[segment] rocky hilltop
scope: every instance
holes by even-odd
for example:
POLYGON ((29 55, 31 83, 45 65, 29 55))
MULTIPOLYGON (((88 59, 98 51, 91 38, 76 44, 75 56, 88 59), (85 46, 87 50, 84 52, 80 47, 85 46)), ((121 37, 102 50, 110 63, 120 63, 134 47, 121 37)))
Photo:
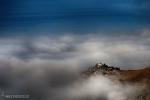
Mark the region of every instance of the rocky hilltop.
POLYGON ((129 100, 150 100, 150 67, 146 67, 142 69, 132 70, 123 70, 118 67, 110 66, 107 65, 102 63, 97 63, 95 66, 87 68, 89 69, 87 70, 82 73, 84 75, 82 76, 89 77, 95 75, 101 75, 105 76, 109 78, 113 76, 113 80, 114 79, 118 80, 121 84, 130 84, 134 85, 143 86, 142 92, 139 93, 128 99, 129 100))
POLYGON ((97 63, 95 66, 91 67, 89 67, 87 71, 83 72, 83 75, 89 76, 92 75, 96 75, 100 74, 105 75, 115 75, 119 73, 120 72, 120 68, 106 65, 107 64, 97 63))

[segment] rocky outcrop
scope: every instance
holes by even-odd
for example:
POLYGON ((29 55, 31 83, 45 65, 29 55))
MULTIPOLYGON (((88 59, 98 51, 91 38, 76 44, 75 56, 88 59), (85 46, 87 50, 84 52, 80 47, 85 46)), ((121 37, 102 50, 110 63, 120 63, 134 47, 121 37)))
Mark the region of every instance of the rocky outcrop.
POLYGON ((120 72, 120 68, 106 65, 104 62, 104 64, 100 63, 97 63, 95 66, 91 67, 89 67, 87 71, 83 72, 83 74, 88 76, 91 75, 100 74, 107 75, 105 74, 109 75, 110 74, 111 75, 116 74, 120 72))

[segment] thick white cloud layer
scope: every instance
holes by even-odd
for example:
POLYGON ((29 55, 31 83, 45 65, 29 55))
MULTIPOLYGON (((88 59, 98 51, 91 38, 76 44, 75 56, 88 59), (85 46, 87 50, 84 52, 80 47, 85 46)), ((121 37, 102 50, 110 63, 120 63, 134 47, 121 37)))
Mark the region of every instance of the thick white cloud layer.
POLYGON ((117 81, 112 81, 112 80, 102 76, 95 77, 91 77, 87 79, 80 79, 81 68, 88 67, 98 62, 104 62, 110 65, 119 67, 124 65, 124 68, 129 67, 147 66, 150 65, 149 58, 150 60, 150 43, 150 38, 148 34, 149 31, 145 31, 136 36, 131 35, 127 37, 127 35, 115 37, 111 37, 96 35, 69 35, 54 37, 45 37, 27 38, 14 38, 0 39, 0 88, 9 89, 20 89, 23 91, 28 92, 32 96, 32 100, 62 100, 62 98, 66 100, 90 100, 94 98, 96 100, 125 100, 129 96, 141 89, 141 88, 127 84, 122 85, 117 81))
POLYGON ((21 38, 14 38, 0 39, 0 59, 20 59, 29 61, 32 60, 40 60, 44 61, 47 60, 53 64, 57 63, 62 64, 64 64, 82 66, 99 62, 103 62, 116 66, 134 67, 141 66, 146 66, 150 65, 149 58, 150 60, 150 43, 149 30, 145 30, 140 33, 141 34, 134 36, 135 35, 126 36, 128 35, 114 37, 110 37, 97 35, 69 35, 54 37, 48 37, 28 38, 29 39, 21 38))
POLYGON ((96 76, 93 76, 81 82, 80 80, 78 84, 77 82, 73 87, 69 88, 68 92, 70 96, 70 97, 80 99, 78 98, 83 98, 87 97, 94 100, 126 100, 131 97, 135 95, 136 93, 140 92, 143 87, 141 86, 142 87, 137 87, 137 85, 122 84, 118 81, 112 78, 105 77, 100 75, 96 76))

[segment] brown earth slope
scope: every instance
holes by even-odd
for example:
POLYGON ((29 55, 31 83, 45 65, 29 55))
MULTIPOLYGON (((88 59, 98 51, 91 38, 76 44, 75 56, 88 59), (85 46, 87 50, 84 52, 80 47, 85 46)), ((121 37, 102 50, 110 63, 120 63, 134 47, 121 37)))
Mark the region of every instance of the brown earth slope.
POLYGON ((136 82, 140 82, 145 81, 149 82, 150 80, 150 67, 147 67, 147 68, 135 70, 120 70, 120 79, 123 81, 136 82))
POLYGON ((137 96, 133 96, 134 99, 130 99, 133 100, 150 100, 150 67, 147 67, 147 68, 135 70, 121 70, 120 73, 120 77, 119 77, 121 81, 125 82, 129 82, 134 84, 138 84, 137 83, 141 85, 141 86, 145 86, 145 87, 141 93, 142 94, 137 95, 137 96), (140 95, 141 99, 137 99, 138 95, 139 97, 140 95))

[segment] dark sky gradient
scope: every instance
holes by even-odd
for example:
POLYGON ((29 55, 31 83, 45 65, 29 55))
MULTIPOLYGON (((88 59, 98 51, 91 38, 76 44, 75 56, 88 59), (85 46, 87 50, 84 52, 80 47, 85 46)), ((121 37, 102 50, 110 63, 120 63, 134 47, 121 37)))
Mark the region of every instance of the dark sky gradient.
POLYGON ((93 33, 109 31, 113 34, 113 32, 120 31, 132 31, 141 28, 149 27, 150 21, 150 1, 146 0, 0 0, 0 28, 1 34, 0 36, 7 36, 26 35, 28 36, 37 34, 41 35, 54 34, 66 33, 67 32, 79 34, 93 33))

